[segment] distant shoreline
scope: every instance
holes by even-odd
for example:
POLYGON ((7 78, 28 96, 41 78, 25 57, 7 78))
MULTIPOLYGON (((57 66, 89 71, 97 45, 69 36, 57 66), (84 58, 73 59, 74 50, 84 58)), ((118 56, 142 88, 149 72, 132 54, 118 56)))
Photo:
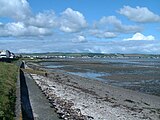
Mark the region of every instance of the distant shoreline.
POLYGON ((107 53, 109 54, 105 53, 107 54, 103 53, 66 53, 54 52, 51 52, 47 53, 20 53, 16 55, 19 55, 24 58, 35 59, 45 59, 60 58, 145 58, 158 59, 160 58, 160 54, 131 54, 115 53, 107 53))

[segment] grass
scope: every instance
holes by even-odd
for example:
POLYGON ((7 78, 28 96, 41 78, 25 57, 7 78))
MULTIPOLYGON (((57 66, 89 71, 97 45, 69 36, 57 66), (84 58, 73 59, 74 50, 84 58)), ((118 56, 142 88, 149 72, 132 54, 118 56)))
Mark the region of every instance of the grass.
POLYGON ((16 83, 18 71, 18 67, 16 65, 9 63, 0 62, 0 120, 13 120, 15 115, 14 114, 15 105, 16 97, 16 83))

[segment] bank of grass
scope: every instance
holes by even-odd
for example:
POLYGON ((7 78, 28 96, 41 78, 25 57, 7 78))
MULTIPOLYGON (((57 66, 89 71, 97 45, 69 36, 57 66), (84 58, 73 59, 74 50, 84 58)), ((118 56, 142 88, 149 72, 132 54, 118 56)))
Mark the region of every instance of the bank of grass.
POLYGON ((9 63, 0 62, 0 120, 13 120, 15 115, 14 114, 15 105, 16 97, 16 84, 18 68, 16 65, 9 63))

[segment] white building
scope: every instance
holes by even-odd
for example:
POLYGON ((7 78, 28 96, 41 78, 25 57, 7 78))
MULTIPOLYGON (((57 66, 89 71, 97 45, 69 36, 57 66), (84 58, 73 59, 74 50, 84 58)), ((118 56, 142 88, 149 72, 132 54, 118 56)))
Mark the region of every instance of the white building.
POLYGON ((13 53, 11 53, 10 56, 10 58, 15 58, 15 54, 13 53))
POLYGON ((0 58, 14 58, 14 54, 12 53, 8 50, 0 50, 0 58))

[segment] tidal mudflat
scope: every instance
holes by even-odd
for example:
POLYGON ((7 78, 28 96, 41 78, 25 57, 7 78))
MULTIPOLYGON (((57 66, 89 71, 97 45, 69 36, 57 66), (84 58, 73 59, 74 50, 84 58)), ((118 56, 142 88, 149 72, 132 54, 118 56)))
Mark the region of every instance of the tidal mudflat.
MULTIPOLYGON (((45 64, 45 66, 51 64, 53 65, 54 61, 50 62, 46 62, 40 63, 42 65, 40 66, 34 63, 27 63, 28 67, 26 68, 31 69, 42 70, 47 72, 47 76, 43 75, 35 74, 30 74, 44 94, 46 95, 50 102, 57 111, 60 116, 65 119, 98 120, 144 120, 142 119, 149 120, 160 120, 160 97, 158 96, 150 95, 131 90, 125 89, 121 87, 113 86, 108 84, 103 81, 87 78, 77 75, 72 74, 69 72, 82 72, 84 73, 92 68, 97 68, 96 71, 105 73, 101 68, 105 67, 110 65, 112 63, 108 63, 107 62, 105 66, 94 61, 89 63, 85 61, 60 60, 60 62, 55 61, 56 65, 63 65, 66 67, 51 68, 53 69, 47 68, 41 66, 45 64), (71 66, 74 65, 74 67, 71 66)), ((119 71, 114 71, 119 68, 111 66, 115 70, 109 74, 117 73, 119 71)), ((126 70, 132 70, 132 67, 127 67, 126 70)), ((108 69, 104 69, 107 71, 112 70, 108 69)), ((124 70, 123 66, 121 69, 124 70)), ((124 80, 119 80, 122 81, 124 80)))
POLYGON ((78 75, 84 77, 93 79, 101 81, 108 84, 125 88, 149 94, 156 95, 160 96, 160 59, 156 59, 138 58, 120 58, 94 59, 86 59, 78 58, 76 59, 62 59, 58 60, 58 59, 50 61, 51 62, 41 62, 40 64, 47 68, 51 69, 55 70, 54 69, 67 72, 71 74, 78 75))

